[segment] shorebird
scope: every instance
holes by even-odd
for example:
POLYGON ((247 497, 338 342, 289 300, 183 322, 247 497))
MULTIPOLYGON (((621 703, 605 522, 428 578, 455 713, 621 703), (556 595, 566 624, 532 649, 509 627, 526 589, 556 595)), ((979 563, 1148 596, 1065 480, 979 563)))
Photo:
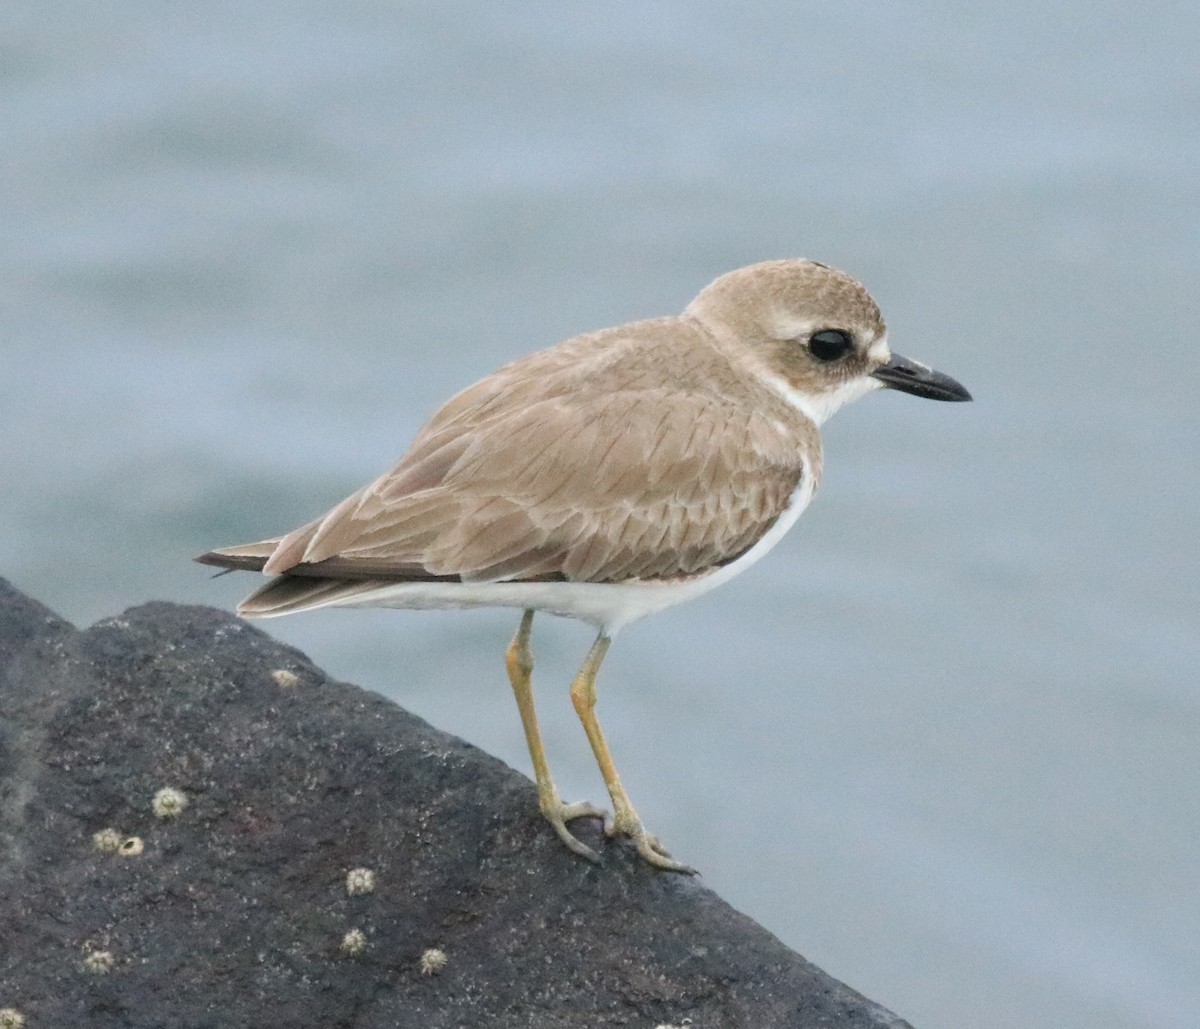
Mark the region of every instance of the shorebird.
POLYGON ((658 868, 689 873, 644 827, 620 779, 595 712, 597 673, 616 632, 635 620, 705 593, 750 567, 777 543, 812 499, 822 468, 820 426, 842 405, 882 386, 945 402, 972 399, 958 381, 891 352, 880 310, 861 283, 815 260, 789 259, 756 264, 722 275, 700 292, 680 316, 643 320, 578 336, 514 361, 451 398, 432 416, 394 467, 316 519, 280 537, 208 552, 197 560, 224 568, 258 570, 273 577, 239 605, 238 614, 260 619, 323 607, 464 608, 499 605, 523 611, 505 658, 534 769, 540 810, 569 849, 595 862, 599 855, 571 832, 568 823, 583 817, 603 818, 607 836, 628 836, 643 859, 658 868), (534 708, 530 633, 537 610, 590 622, 598 633, 569 690, 612 801, 611 815, 586 802, 564 803, 551 778, 534 708))

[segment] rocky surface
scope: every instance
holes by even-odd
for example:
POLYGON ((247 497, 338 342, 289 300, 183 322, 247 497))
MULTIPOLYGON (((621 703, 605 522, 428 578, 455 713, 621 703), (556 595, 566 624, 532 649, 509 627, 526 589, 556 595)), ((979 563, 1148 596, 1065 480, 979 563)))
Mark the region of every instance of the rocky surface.
POLYGON ((587 821, 581 836, 604 850, 602 867, 570 855, 538 815, 529 780, 459 739, 441 733, 378 695, 329 679, 301 654, 222 611, 153 602, 80 632, 0 579, 0 1005, 23 1013, 27 1027, 560 1027, 903 1027, 907 1024, 820 971, 693 879, 648 869, 625 844, 603 843, 587 821))

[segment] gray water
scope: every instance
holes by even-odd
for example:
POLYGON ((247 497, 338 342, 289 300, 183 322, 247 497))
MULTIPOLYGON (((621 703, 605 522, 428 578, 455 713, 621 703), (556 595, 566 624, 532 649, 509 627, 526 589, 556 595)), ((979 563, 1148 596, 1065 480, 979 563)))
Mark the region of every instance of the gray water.
MULTIPOLYGON (((211 546, 272 535, 310 518, 389 465, 439 400, 508 359, 576 332, 678 310, 715 274, 760 259, 803 254, 845 267, 868 283, 887 315, 894 347, 962 379, 978 402, 954 407, 877 394, 840 413, 826 429, 826 476, 813 507, 767 560, 722 590, 623 632, 604 667, 600 707, 624 777, 648 824, 713 887, 818 964, 926 1029, 1190 1027, 1200 1024, 1200 757, 1197 346, 1200 7, 1187 3, 801 4, 227 3, 61 3, 0 6, 0 573, 81 625, 151 598, 230 606, 254 584, 248 575, 212 579, 188 558, 211 546)), ((528 772, 528 761, 500 661, 514 613, 329 612, 268 624, 334 674, 380 691, 528 772)), ((603 795, 565 688, 590 639, 585 627, 542 617, 535 626, 539 694, 555 772, 568 798, 603 795)))

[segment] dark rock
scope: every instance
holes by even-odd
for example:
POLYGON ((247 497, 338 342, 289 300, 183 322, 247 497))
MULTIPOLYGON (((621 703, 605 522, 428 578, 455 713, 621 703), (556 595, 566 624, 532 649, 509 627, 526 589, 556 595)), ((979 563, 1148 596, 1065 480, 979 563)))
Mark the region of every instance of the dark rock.
POLYGON ((693 879, 648 869, 625 844, 603 843, 589 822, 575 823, 605 857, 599 868, 570 854, 539 817, 531 782, 465 742, 437 731, 383 698, 329 679, 304 656, 224 612, 154 602, 80 632, 0 579, 0 1005, 18 1008, 31 1029, 50 1027, 569 1027, 691 1025, 698 1027, 901 1027, 907 1024, 821 972, 693 879), (174 821, 155 817, 150 801, 164 785, 183 791, 189 803, 174 821), (107 826, 142 841, 141 853, 101 852, 92 837, 107 826), (358 866, 374 870, 375 891, 350 897, 345 874, 358 866), (422 974, 422 954, 439 947, 448 959, 439 973, 422 974), (340 948, 346 932, 358 928, 366 947, 355 956, 340 948))

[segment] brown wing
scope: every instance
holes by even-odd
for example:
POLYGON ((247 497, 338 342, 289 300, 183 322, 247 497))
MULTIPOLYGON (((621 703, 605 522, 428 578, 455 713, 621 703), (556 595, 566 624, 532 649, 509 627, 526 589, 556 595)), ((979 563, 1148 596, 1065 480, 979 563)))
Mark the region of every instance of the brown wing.
POLYGON ((282 539, 263 570, 296 574, 301 564, 322 575, 459 578, 469 581, 550 577, 579 581, 615 581, 696 573, 731 560, 752 545, 783 511, 802 474, 800 459, 780 428, 753 413, 715 406, 711 400, 657 390, 634 391, 568 403, 559 398, 540 401, 496 419, 455 423, 423 436, 391 472, 343 502, 326 516, 282 539))

